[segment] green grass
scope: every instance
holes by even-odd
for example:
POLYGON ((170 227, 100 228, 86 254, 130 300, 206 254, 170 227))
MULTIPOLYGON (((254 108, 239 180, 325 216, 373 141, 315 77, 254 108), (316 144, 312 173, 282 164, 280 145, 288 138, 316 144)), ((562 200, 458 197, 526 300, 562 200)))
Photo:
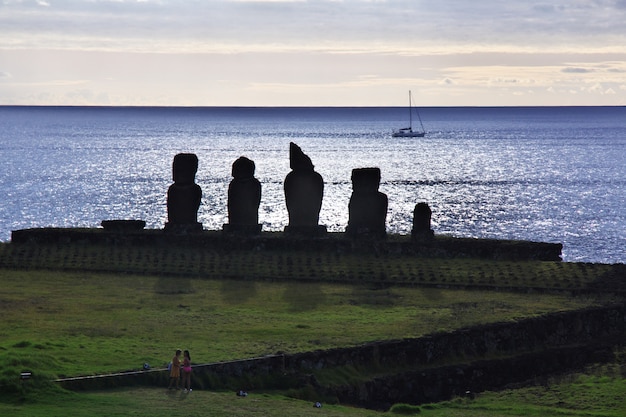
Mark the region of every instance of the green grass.
POLYGON ((260 356, 280 352, 290 353, 337 347, 352 346, 372 341, 413 337, 488 322, 513 320, 552 312, 582 308, 607 302, 605 298, 585 297, 578 298, 555 294, 533 294, 398 287, 383 288, 325 283, 297 283, 194 279, 107 274, 0 270, 0 309, 3 319, 0 323, 0 355, 15 355, 54 361, 54 367, 47 370, 66 376, 100 373, 140 368, 145 361, 156 367, 165 365, 176 347, 191 349, 195 364, 260 356))
POLYGON ((144 416, 148 417, 185 416, 289 416, 354 416, 373 417, 414 416, 437 417, 524 417, 528 416, 545 417, 621 417, 626 415, 626 381, 621 374, 620 367, 612 364, 609 368, 590 370, 584 374, 573 374, 555 380, 551 380, 540 386, 479 394, 475 399, 459 398, 440 403, 417 406, 402 404, 395 405, 388 412, 380 412, 324 403, 321 409, 313 408, 313 401, 303 401, 272 393, 251 393, 247 398, 238 397, 232 392, 216 392, 196 390, 188 395, 159 388, 135 388, 86 393, 56 392, 49 391, 24 397, 21 401, 0 401, 0 415, 23 416, 144 416))
MULTIPOLYGON (((495 393, 484 393, 474 400, 462 399, 419 407, 397 404, 395 412, 381 413, 326 404, 322 410, 313 408, 311 401, 298 401, 279 394, 253 393, 243 400, 232 393, 197 391, 187 398, 155 387, 75 394, 61 389, 49 381, 60 376, 74 376, 137 369, 146 361, 154 367, 165 365, 176 347, 190 348, 195 364, 260 356, 280 352, 288 353, 357 345, 371 341, 414 337, 483 323, 509 321, 555 312, 606 304, 618 298, 609 294, 623 271, 620 266, 547 262, 522 262, 423 258, 392 255, 379 257, 329 253, 255 251, 223 253, 187 248, 56 245, 45 246, 0 244, 0 411, 0 415, 50 416, 59 415, 148 415, 152 417, 184 415, 246 416, 385 415, 470 416, 532 415, 551 416, 616 416, 624 414, 624 380, 619 372, 580 375, 569 381, 553 381, 547 386, 495 393), (33 371, 33 379, 19 383, 19 371, 33 371), (605 294, 585 291, 590 288, 610 290, 605 294), (586 294, 573 298, 568 291, 586 294)), ((326 377, 358 380, 360 371, 346 368, 326 377)))
POLYGON ((188 417, 201 416, 224 417, 260 417, 275 416, 306 417, 312 416, 345 417, 355 416, 372 417, 385 415, 378 412, 340 405, 323 404, 321 409, 313 407, 314 401, 302 401, 276 394, 264 393, 251 393, 246 397, 237 397, 234 392, 213 392, 196 390, 189 394, 157 388, 143 388, 138 388, 87 393, 59 393, 42 398, 30 399, 20 404, 0 403, 0 415, 13 416, 45 417, 52 416, 77 417, 112 417, 116 416, 159 417, 188 417))
POLYGON ((604 366, 600 369, 588 369, 586 373, 571 374, 548 381, 542 385, 519 389, 513 389, 480 394, 475 400, 461 399, 417 407, 420 416, 435 417, 484 417, 505 416, 520 417, 525 416, 548 417, 578 416, 583 417, 621 417, 626 415, 626 380, 624 376, 624 363, 604 366))

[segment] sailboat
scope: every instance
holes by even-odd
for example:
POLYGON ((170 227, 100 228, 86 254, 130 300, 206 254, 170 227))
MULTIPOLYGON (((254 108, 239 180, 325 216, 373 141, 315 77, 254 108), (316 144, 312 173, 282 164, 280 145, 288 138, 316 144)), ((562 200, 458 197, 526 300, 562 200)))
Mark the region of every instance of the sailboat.
POLYGON ((412 124, 412 101, 411 92, 409 89, 409 127, 403 128, 398 129, 393 131, 392 136, 395 137, 424 137, 426 133, 422 123, 422 120, 416 108, 416 113, 421 127, 421 131, 414 131, 412 124))

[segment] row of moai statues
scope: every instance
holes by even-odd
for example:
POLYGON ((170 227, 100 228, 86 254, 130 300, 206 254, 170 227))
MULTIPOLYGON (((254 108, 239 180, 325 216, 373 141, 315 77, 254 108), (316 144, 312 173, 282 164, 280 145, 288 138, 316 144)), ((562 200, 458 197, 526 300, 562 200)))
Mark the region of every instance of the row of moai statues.
MULTIPOLYGON (((326 227, 318 223, 324 192, 324 184, 322 176, 315 171, 311 159, 294 143, 290 143, 289 153, 291 170, 286 177, 284 183, 285 200, 290 223, 285 228, 285 233, 313 237, 323 236, 326 232, 326 227)), ((379 168, 357 168, 352 170, 351 178, 353 190, 349 203, 349 219, 345 234, 354 237, 365 237, 380 239, 386 237, 386 220, 388 205, 388 197, 379 190, 381 173, 379 168)), ((198 157, 194 154, 182 153, 175 156, 173 164, 173 183, 169 188, 167 194, 168 221, 165 226, 165 230, 177 233, 189 233, 202 231, 202 224, 196 221, 202 195, 201 187, 194 182, 198 166, 198 157)), ((242 156, 232 164, 232 179, 228 189, 228 223, 223 226, 224 232, 251 235, 261 233, 258 213, 261 197, 262 184, 254 177, 255 169, 255 162, 242 156)), ((431 211, 426 203, 417 203, 414 211, 412 237, 421 239, 433 236, 431 228, 431 211)))

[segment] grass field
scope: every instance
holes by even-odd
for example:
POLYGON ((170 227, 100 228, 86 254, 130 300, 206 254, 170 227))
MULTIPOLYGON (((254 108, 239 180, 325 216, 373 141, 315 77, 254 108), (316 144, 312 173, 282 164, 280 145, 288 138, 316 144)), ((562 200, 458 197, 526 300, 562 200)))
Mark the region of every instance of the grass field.
POLYGON ((586 290, 615 279, 615 266, 550 262, 520 262, 461 259, 450 260, 400 257, 366 258, 344 254, 266 253, 226 254, 192 252, 181 259, 182 254, 138 249, 98 251, 98 246, 18 247, 0 244, 0 315, 0 415, 55 416, 107 415, 191 416, 196 415, 235 416, 383 415, 470 416, 530 415, 624 416, 622 363, 613 364, 613 368, 551 382, 545 386, 499 393, 486 393, 473 400, 459 399, 445 403, 418 407, 398 405, 386 414, 328 404, 319 411, 308 401, 297 401, 280 393, 260 392, 241 399, 232 393, 195 390, 189 397, 160 388, 138 388, 78 394, 64 391, 50 382, 53 378, 139 369, 145 361, 156 367, 167 364, 175 348, 190 349, 195 363, 206 363, 283 352, 289 353, 357 345, 371 341, 412 337, 484 323, 510 321, 554 312, 607 304, 619 300, 618 295, 586 290), (25 370, 33 371, 33 379, 19 383, 19 372, 25 370))
POLYGON ((9 406, 0 404, 0 411, 3 415, 28 416, 140 416, 150 417, 171 416, 213 416, 217 417, 250 416, 293 416, 307 417, 311 416, 346 417, 353 416, 374 417, 412 415, 431 417, 481 417, 508 416, 523 417, 527 416, 548 417, 578 416, 585 417, 622 417, 626 411, 626 400, 623 394, 626 387, 623 381, 612 378, 578 375, 566 383, 556 383, 548 387, 537 387, 494 393, 486 393, 473 400, 459 399, 443 403, 419 406, 397 405, 387 412, 378 412, 339 405, 323 404, 321 409, 313 408, 313 402, 298 400, 270 393, 252 393, 246 398, 236 397, 234 393, 197 391, 187 394, 166 391, 158 388, 140 388, 83 394, 60 394, 56 401, 38 402, 29 406, 9 406))
POLYGON ((336 347, 352 346, 371 341, 413 337, 488 322, 505 321, 605 303, 607 299, 592 297, 574 297, 556 294, 536 294, 395 287, 379 289, 369 286, 317 283, 260 283, 249 281, 210 280, 106 274, 10 271, 0 270, 2 285, 2 321, 0 325, 0 352, 21 357, 45 357, 57 363, 50 370, 59 375, 73 376, 140 368, 145 361, 155 366, 165 365, 177 346, 192 350, 195 363, 205 363, 285 352, 289 353, 336 347))
POLYGON ((388 412, 379 412, 346 406, 323 403, 321 409, 313 407, 313 402, 294 399, 275 393, 252 393, 247 397, 238 397, 232 392, 195 391, 189 394, 157 388, 143 387, 84 393, 49 391, 36 396, 32 395, 20 402, 0 401, 0 414, 10 416, 47 417, 51 416, 88 417, 136 416, 141 417, 175 417, 204 416, 225 417, 284 416, 307 417, 315 416, 342 417, 358 416, 367 417, 415 416, 438 417, 525 417, 529 416, 544 417, 623 417, 626 413, 626 383, 618 366, 589 371, 585 374, 571 374, 564 380, 550 380, 541 386, 497 392, 487 392, 479 395, 474 399, 459 398, 441 403, 416 406, 397 404, 388 412))

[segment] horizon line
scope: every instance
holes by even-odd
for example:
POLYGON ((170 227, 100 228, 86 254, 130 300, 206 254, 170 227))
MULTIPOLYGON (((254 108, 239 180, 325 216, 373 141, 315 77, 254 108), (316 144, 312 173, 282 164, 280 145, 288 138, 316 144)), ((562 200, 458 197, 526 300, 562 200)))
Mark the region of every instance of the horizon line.
MULTIPOLYGON (((399 105, 393 106, 371 106, 359 105, 351 106, 347 105, 337 106, 313 106, 301 105, 267 106, 205 105, 174 105, 170 106, 166 105, 112 105, 90 104, 0 104, 0 108, 14 107, 33 108, 111 108, 130 109, 134 108, 177 109, 276 109, 353 109, 357 108, 368 109, 379 109, 383 108, 394 109, 403 109, 407 107, 399 105)), ((413 106, 419 108, 445 109, 448 108, 482 108, 486 109, 493 108, 618 108, 622 107, 626 108, 626 104, 618 105, 477 105, 473 106, 463 105, 435 106, 413 106)))

